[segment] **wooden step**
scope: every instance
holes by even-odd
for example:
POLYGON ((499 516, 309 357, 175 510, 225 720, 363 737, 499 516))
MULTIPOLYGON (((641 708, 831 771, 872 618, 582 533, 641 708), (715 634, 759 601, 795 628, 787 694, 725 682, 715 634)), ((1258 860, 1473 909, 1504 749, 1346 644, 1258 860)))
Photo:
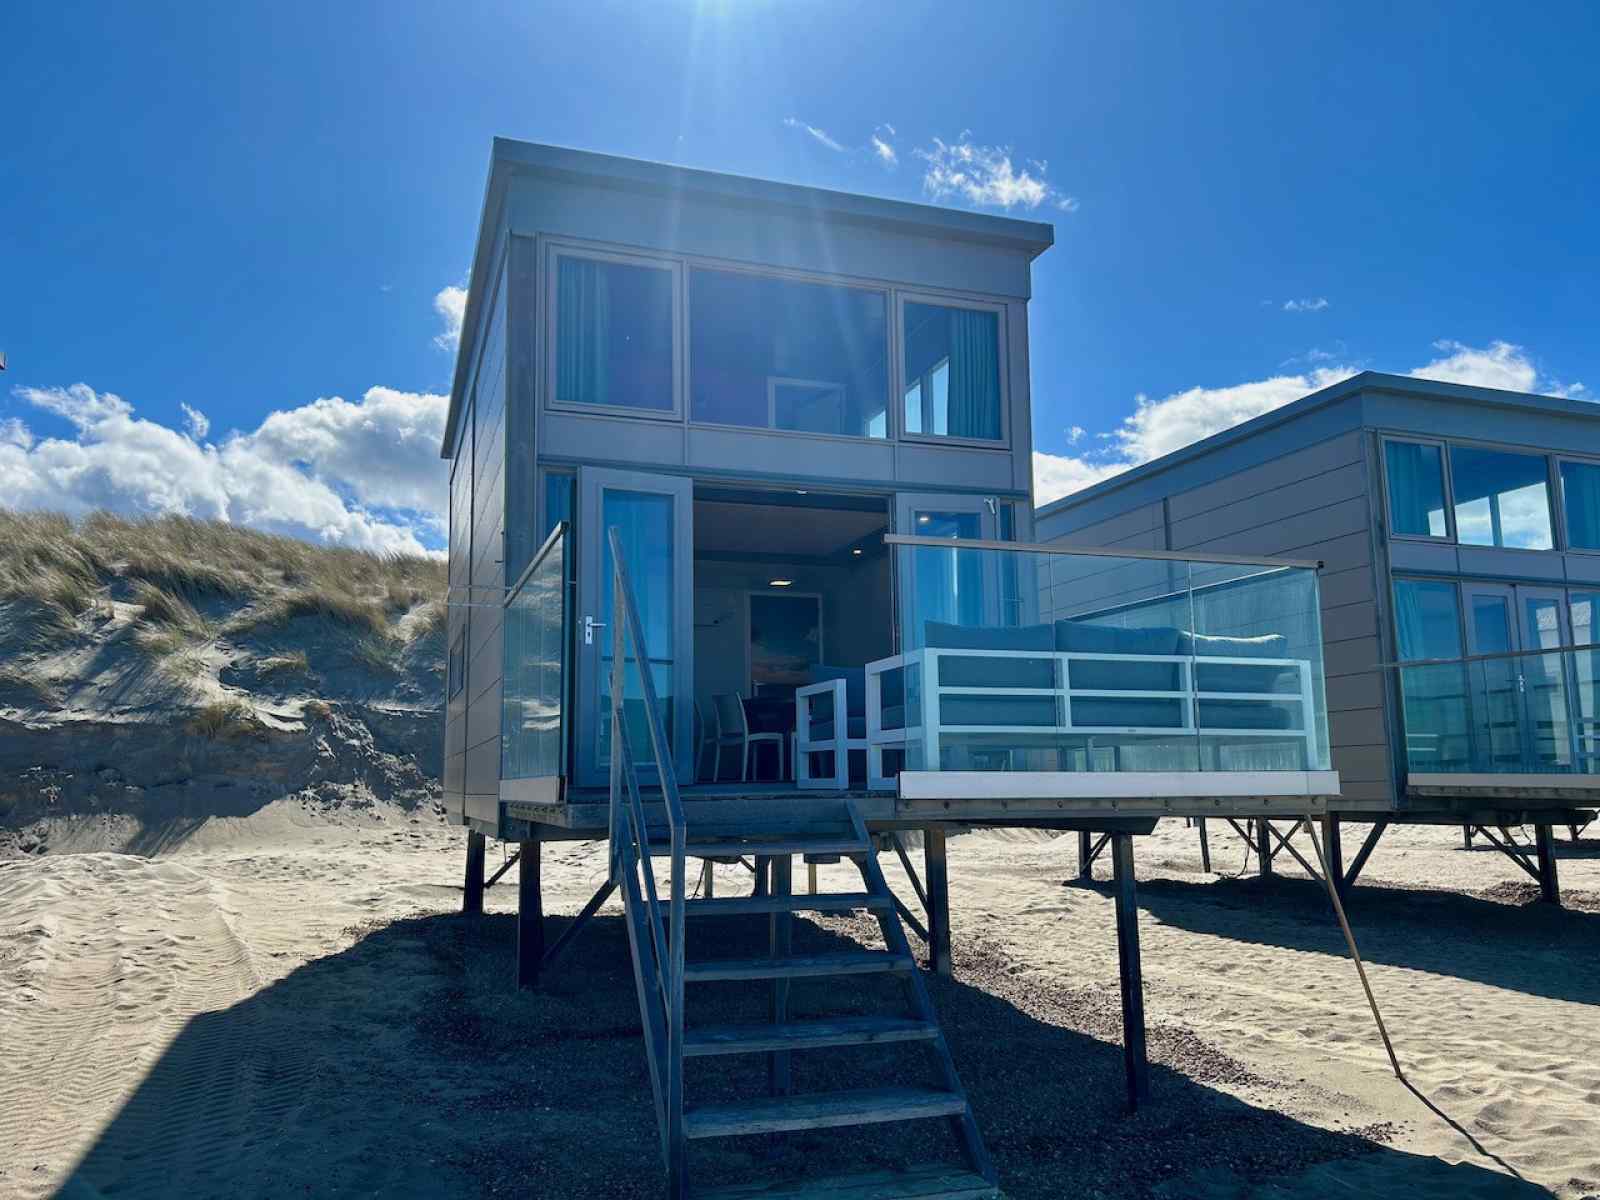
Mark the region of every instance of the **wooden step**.
POLYGON ((912 957, 883 951, 860 951, 828 955, 782 958, 767 957, 688 963, 685 969, 685 982, 795 978, 911 971, 916 966, 912 957))
POLYGON ((777 1024, 732 1024, 711 1026, 685 1031, 683 1053, 687 1057, 824 1048, 829 1047, 929 1040, 938 1036, 938 1026, 931 1022, 907 1018, 870 1016, 865 1017, 833 1018, 777 1024))
POLYGON ((840 912, 864 909, 887 911, 893 906, 888 897, 864 893, 826 893, 811 895, 797 894, 786 896, 757 896, 688 900, 685 907, 686 915, 693 917, 776 913, 804 911, 840 912))
POLYGON ((696 1200, 990 1200, 998 1195, 998 1188, 978 1174, 962 1168, 938 1164, 928 1164, 899 1170, 889 1170, 843 1176, 817 1177, 784 1183, 761 1182, 731 1185, 694 1193, 696 1200))
POLYGON ((956 1092, 925 1088, 884 1088, 766 1098, 756 1101, 695 1106, 684 1112, 684 1134, 692 1139, 870 1124, 959 1115, 967 1109, 965 1098, 956 1092))
MULTIPOLYGON (((706 858, 752 856, 786 856, 798 854, 816 854, 833 856, 862 854, 868 851, 867 845, 854 838, 793 838, 782 840, 747 840, 731 837, 715 840, 697 838, 685 844, 686 856, 706 858)), ((670 844, 663 842, 651 842, 649 849, 651 854, 658 857, 671 854, 670 844)))

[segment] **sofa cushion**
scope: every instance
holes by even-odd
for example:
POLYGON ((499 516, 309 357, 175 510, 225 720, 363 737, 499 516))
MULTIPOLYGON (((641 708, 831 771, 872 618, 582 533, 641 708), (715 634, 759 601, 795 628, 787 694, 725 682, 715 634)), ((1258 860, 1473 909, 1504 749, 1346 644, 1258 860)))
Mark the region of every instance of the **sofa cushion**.
POLYGON ((1070 702, 1073 727, 1149 728, 1177 730, 1183 727, 1185 701, 1178 699, 1075 697, 1070 702))
POLYGON ((1288 658, 1288 639, 1282 634, 1272 634, 1254 637, 1236 637, 1185 633, 1181 635, 1182 648, 1176 652, 1201 657, 1288 658))
POLYGON ((1202 732, 1208 729, 1244 729, 1281 730, 1293 728, 1297 722, 1299 704, 1272 701, 1230 700, 1200 700, 1198 704, 1198 722, 1202 732))
POLYGON ((964 626, 938 622, 927 622, 924 630, 926 647, 942 649, 998 650, 1053 650, 1055 646, 1051 626, 1047 624, 995 628, 964 626))
POLYGON ((1300 689, 1300 673, 1292 669, 1284 669, 1274 665, 1257 666, 1242 664, 1196 661, 1196 690, 1203 692, 1258 693, 1279 693, 1298 696, 1300 689))
POLYGON ((977 726, 1001 728, 1038 727, 1053 727, 1059 722, 1057 702, 1053 696, 992 696, 957 694, 946 694, 939 699, 939 722, 941 726, 977 726))
POLYGON ((1151 655, 1169 655, 1189 652, 1179 649, 1181 633, 1176 628, 1164 626, 1137 628, 1092 624, 1084 621, 1065 619, 1054 623, 1054 648, 1063 651, 1089 653, 1151 655))

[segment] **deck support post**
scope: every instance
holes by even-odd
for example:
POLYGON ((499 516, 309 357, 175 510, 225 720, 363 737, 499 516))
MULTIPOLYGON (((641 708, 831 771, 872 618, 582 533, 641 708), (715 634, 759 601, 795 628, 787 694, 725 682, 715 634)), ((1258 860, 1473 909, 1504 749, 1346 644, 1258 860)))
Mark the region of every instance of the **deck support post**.
POLYGON ((486 839, 483 833, 469 830, 467 837, 467 847, 463 896, 463 913, 467 915, 481 915, 483 911, 484 889, 484 873, 486 853, 486 839))
POLYGON ((1266 818, 1258 818, 1256 822, 1257 848, 1261 876, 1265 878, 1273 875, 1273 865, 1272 861, 1274 849, 1271 838, 1270 821, 1266 818))
POLYGON ((541 878, 541 844, 536 833, 534 839, 521 842, 518 869, 517 962, 517 983, 519 988, 532 988, 538 985, 545 952, 545 936, 541 878))
POLYGON ((1327 858, 1326 870, 1330 872, 1329 877, 1339 891, 1342 899, 1346 888, 1344 877, 1344 862, 1342 848, 1342 834, 1340 818, 1332 814, 1326 814, 1321 818, 1325 851, 1327 858))
MULTIPOLYGON (((792 1089, 791 1055, 789 1051, 774 1051, 768 1055, 769 1090, 773 1096, 787 1095, 792 1089)), ((772 913, 770 920, 770 953, 773 958, 788 957, 792 949, 793 914, 788 912, 772 913)), ((792 876, 793 858, 789 855, 779 855, 770 859, 771 879, 771 895, 786 896, 792 894, 792 876)), ((776 977, 772 982, 770 1020, 773 1025, 787 1024, 790 981, 776 977)))
POLYGON ((754 857, 754 882, 752 896, 764 896, 769 895, 771 858, 767 856, 759 856, 754 857))
POLYGON ((1092 868, 1094 855, 1091 839, 1091 833, 1087 830, 1079 830, 1078 835, 1078 879, 1083 880, 1092 880, 1092 868))
POLYGON ((1542 901, 1559 907, 1561 903, 1559 889, 1557 866, 1554 850, 1553 826, 1546 824, 1535 825, 1535 845, 1542 901))
POLYGON ((1211 862, 1206 818, 1202 816, 1195 818, 1198 829, 1201 858, 1203 872, 1211 874, 1211 862))
POLYGON ((947 835, 942 827, 928 826, 924 832, 924 841, 930 964, 936 974, 949 978, 953 973, 949 904, 949 888, 947 858, 947 835))
POLYGON ((1463 849, 1470 851, 1473 849, 1473 828, 1470 822, 1462 825, 1463 839, 1463 849))
POLYGON ((712 859, 706 857, 703 861, 702 870, 702 896, 707 899, 714 898, 714 864, 712 859))
POLYGON ((1344 878, 1343 887, 1345 892, 1352 888, 1361 872, 1389 824, 1388 818, 1384 817, 1374 822, 1344 878))
POLYGON ((1132 835, 1118 832, 1111 835, 1112 858, 1127 1092, 1130 1110, 1136 1111, 1140 1103, 1148 1097, 1149 1086, 1142 979, 1138 938, 1137 907, 1132 842, 1132 835))

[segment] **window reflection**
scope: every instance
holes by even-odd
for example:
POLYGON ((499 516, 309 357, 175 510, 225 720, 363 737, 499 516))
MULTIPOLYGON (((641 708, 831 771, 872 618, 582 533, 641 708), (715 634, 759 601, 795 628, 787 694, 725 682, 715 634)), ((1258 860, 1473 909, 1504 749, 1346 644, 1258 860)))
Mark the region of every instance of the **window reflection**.
POLYGON ((1391 441, 1385 444, 1392 531, 1400 535, 1447 537, 1441 448, 1436 445, 1391 441))
POLYGON ((555 396, 559 403, 670 411, 674 408, 673 274, 669 268, 560 256, 557 273, 557 330, 555 396))
POLYGON ((1550 550, 1553 546, 1548 488, 1548 469, 1545 457, 1457 446, 1451 448, 1452 480, 1458 541, 1465 544, 1550 550))
POLYGON ((695 421, 857 437, 887 438, 888 365, 886 299, 882 292, 723 271, 696 269, 690 272, 691 414, 695 421))
POLYGON ((908 433, 995 440, 1002 437, 1000 404, 998 316, 995 312, 907 302, 904 306, 904 425, 908 433))

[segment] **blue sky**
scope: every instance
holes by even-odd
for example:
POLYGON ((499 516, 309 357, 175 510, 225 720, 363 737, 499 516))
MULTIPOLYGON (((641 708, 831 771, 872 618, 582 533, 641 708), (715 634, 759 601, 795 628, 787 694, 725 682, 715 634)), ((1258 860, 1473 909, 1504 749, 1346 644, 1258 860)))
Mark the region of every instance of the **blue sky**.
POLYGON ((494 134, 1053 221, 1058 243, 1035 267, 1032 338, 1038 480, 1046 497, 1270 408, 1351 370, 1374 368, 1591 397, 1600 391, 1600 157, 1593 149, 1600 118, 1600 5, 977 4, 962 6, 663 1, 650 4, 8 5, 1 14, 0 346, 11 359, 0 398, 0 489, 10 503, 70 508, 179 509, 377 548, 438 547, 443 474, 433 456, 453 359, 438 299, 467 269, 494 134))

